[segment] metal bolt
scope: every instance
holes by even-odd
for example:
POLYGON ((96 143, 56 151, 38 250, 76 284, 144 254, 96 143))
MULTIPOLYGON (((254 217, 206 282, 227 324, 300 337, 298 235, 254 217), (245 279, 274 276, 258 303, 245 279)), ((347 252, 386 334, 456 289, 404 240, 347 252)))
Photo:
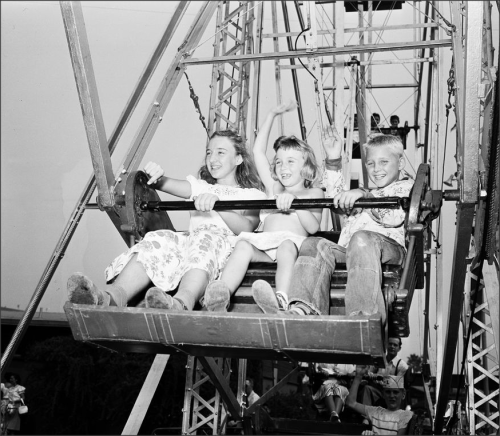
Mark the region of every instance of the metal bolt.
POLYGON ((122 180, 120 176, 117 180, 117 182, 121 182, 122 180))
POLYGON ((128 173, 126 172, 128 171, 124 168, 125 169, 122 169, 121 173, 124 174, 128 173))
POLYGON ((158 122, 160 123, 161 122, 163 118, 160 116, 158 122))
POLYGON ((160 105, 158 101, 157 103, 155 100, 154 105, 154 106, 158 107, 160 105))
POLYGON ((125 195, 126 193, 124 189, 122 192, 122 195, 125 195))

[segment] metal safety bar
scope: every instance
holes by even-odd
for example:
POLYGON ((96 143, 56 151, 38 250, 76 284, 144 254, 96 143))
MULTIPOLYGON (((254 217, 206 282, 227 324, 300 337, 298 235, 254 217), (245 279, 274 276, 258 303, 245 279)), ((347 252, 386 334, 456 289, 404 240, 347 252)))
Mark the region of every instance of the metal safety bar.
MULTIPOLYGON (((382 198, 362 198, 355 201, 353 208, 379 208, 396 209, 401 207, 405 210, 409 209, 410 199, 406 197, 384 197, 382 198)), ((276 200, 241 200, 217 201, 212 210, 230 210, 253 209, 277 209, 276 200)), ((140 203, 140 209, 146 211, 154 211, 152 212, 165 211, 196 210, 194 201, 150 201, 140 203)), ((323 198, 316 199, 297 199, 293 200, 291 207, 293 209, 326 208, 336 209, 331 198, 323 198)))

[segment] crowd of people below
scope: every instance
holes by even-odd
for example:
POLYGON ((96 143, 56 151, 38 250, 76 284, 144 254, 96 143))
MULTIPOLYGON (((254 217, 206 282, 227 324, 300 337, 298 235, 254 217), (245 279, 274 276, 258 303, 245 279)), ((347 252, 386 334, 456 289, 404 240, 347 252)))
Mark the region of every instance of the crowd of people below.
MULTIPOLYGON (((281 136, 272 143, 275 154, 270 164, 266 154, 274 118, 297 108, 294 101, 277 106, 270 111, 259 130, 251 156, 241 136, 229 130, 214 132, 206 146, 204 163, 196 177, 189 175, 183 180, 167 177, 159 164, 149 161, 143 168, 153 189, 194 201, 195 209, 191 214, 188 232, 160 230, 147 233, 144 238, 113 260, 105 271, 106 287, 99 289, 90 278, 78 271, 68 279, 68 296, 72 303, 124 307, 139 295, 144 295, 145 307, 166 310, 191 310, 201 307, 212 312, 224 312, 228 310, 230 298, 240 285, 250 262, 276 263, 276 290, 265 280, 256 280, 252 286, 253 299, 263 312, 283 316, 329 315, 330 282, 336 263, 346 263, 348 273, 345 294, 345 314, 351 318, 379 313, 383 326, 387 317, 382 289, 382 263, 402 265, 405 257, 405 212, 401 209, 358 209, 353 206, 358 199, 370 197, 408 197, 414 182, 401 174, 405 164, 403 144, 397 135, 372 135, 364 146, 365 164, 373 188, 348 189, 342 174, 342 139, 334 127, 329 126, 323 131, 322 144, 326 156, 324 167, 320 166, 310 145, 294 136, 281 136), (338 243, 313 236, 321 228, 322 208, 293 210, 292 203, 295 198, 319 198, 332 197, 333 206, 345 217, 338 243), (275 199, 277 209, 213 211, 214 204, 220 200, 248 200, 253 199, 275 199)), ((357 390, 363 369, 358 368, 348 395, 340 388, 342 402, 365 414, 374 423, 371 406, 356 402, 352 392, 357 390)))

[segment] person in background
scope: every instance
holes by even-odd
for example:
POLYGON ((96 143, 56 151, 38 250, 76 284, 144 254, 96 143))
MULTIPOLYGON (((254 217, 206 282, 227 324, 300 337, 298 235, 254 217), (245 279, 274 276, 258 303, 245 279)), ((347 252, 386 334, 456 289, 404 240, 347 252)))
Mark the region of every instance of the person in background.
POLYGON ((6 412, 8 403, 7 394, 7 387, 11 385, 7 381, 5 384, 1 382, 0 389, 1 400, 0 405, 0 431, 3 436, 5 428, 6 412))
POLYGON ((355 375, 355 366, 349 364, 314 363, 314 376, 310 378, 313 382, 313 393, 312 398, 320 419, 336 423, 340 423, 339 416, 344 407, 345 401, 349 392, 348 387, 350 384, 350 379, 355 375))
POLYGON ((382 123, 381 124, 381 119, 380 114, 376 113, 373 113, 371 116, 370 121, 371 119, 371 130, 374 131, 378 131, 379 129, 384 127, 382 123))
POLYGON ((392 115, 390 118, 390 125, 391 129, 397 129, 399 126, 400 120, 398 116, 396 115, 392 115))
POLYGON ((252 378, 247 378, 245 382, 245 392, 246 398, 245 396, 246 407, 249 407, 259 399, 260 397, 259 395, 255 393, 254 388, 254 382, 252 378))
POLYGON ((397 356, 401 349, 402 341, 400 337, 389 337, 386 355, 387 367, 381 369, 371 366, 373 367, 368 368, 365 378, 369 380, 363 383, 359 392, 358 399, 362 404, 373 406, 386 406, 383 391, 383 376, 390 375, 404 378, 405 374, 408 369, 408 364, 402 359, 397 357, 397 356))
POLYGON ((405 396, 403 377, 391 376, 392 375, 384 376, 383 383, 383 393, 387 406, 386 408, 379 406, 370 406, 359 403, 356 400, 359 386, 363 377, 367 372, 368 368, 365 366, 356 366, 356 373, 346 400, 346 405, 367 418, 369 422, 372 426, 372 430, 365 430, 362 434, 367 435, 371 434, 378 435, 400 435, 407 434, 407 428, 413 415, 412 411, 401 410, 401 403, 405 396))
POLYGON ((25 387, 19 384, 22 382, 18 374, 11 372, 7 372, 5 375, 6 384, 2 390, 7 401, 3 434, 18 434, 20 430, 20 422, 21 424, 20 416, 17 409, 24 403, 25 397, 25 387))

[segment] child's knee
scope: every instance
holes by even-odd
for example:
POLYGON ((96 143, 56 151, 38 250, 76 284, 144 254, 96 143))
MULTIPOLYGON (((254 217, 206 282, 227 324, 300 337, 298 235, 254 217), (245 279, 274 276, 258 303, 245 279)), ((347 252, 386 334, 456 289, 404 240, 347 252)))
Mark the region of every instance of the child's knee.
POLYGON ((290 240, 284 240, 279 246, 277 250, 277 256, 280 257, 282 256, 293 257, 297 258, 298 254, 298 250, 296 245, 290 240))
POLYGON ((373 232, 360 230, 354 233, 351 238, 348 245, 347 250, 348 254, 354 251, 360 252, 358 251, 365 251, 374 248, 378 245, 378 240, 374 236, 373 232))
POLYGON ((314 237, 307 237, 303 242, 301 246, 299 254, 302 256, 316 257, 316 256, 318 252, 318 246, 321 241, 324 238, 314 237))
POLYGON ((235 245, 233 252, 234 253, 238 255, 251 255, 253 252, 253 245, 251 244, 247 241, 243 240, 239 240, 235 245))

